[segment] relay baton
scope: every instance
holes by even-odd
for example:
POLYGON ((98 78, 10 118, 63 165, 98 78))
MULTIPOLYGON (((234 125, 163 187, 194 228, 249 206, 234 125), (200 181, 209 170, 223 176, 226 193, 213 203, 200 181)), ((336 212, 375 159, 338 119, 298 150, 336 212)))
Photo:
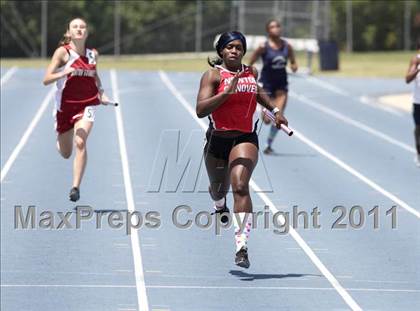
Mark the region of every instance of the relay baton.
POLYGON ((102 104, 107 105, 113 106, 116 107, 119 105, 117 102, 102 102, 102 104))
MULTIPOLYGON (((273 113, 265 108, 264 107, 263 111, 266 116, 274 123, 275 123, 275 117, 273 113)), ((286 126, 287 125, 281 124, 281 130, 283 130, 288 136, 292 136, 293 134, 293 130, 286 126)))

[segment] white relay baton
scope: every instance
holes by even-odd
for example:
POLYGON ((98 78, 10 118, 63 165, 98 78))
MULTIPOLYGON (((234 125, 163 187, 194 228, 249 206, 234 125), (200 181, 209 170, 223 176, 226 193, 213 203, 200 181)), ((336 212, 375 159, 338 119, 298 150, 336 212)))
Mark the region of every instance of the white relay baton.
MULTIPOLYGON (((263 112, 274 124, 275 122, 275 117, 273 113, 265 108, 263 108, 263 112)), ((287 125, 281 124, 281 130, 283 130, 288 136, 292 136, 293 134, 293 130, 286 126, 287 125)))

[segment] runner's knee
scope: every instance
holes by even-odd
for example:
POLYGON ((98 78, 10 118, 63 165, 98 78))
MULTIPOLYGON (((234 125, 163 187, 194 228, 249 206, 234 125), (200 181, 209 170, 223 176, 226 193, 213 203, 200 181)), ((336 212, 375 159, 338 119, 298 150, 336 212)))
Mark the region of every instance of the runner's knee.
POLYGON ((76 136, 74 140, 75 142, 76 148, 79 149, 85 149, 86 145, 85 139, 81 138, 80 136, 76 136))
POLYGON ((247 182, 241 180, 237 180, 237 181, 232 182, 232 186, 233 194, 239 196, 245 196, 249 195, 249 187, 247 182))

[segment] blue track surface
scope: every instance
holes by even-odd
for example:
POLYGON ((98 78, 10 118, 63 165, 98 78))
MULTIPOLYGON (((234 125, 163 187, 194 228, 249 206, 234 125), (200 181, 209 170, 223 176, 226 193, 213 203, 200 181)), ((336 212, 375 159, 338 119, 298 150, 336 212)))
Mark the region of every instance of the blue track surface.
MULTIPOLYGON (((220 236, 215 235, 213 226, 207 231, 194 225, 188 230, 176 229, 171 220, 172 211, 179 205, 190 205, 193 213, 179 217, 182 221, 192 218, 200 211, 211 211, 211 200, 206 192, 207 180, 204 167, 200 167, 204 134, 200 126, 163 82, 158 72, 117 71, 117 79, 135 209, 144 215, 150 211, 160 212, 160 229, 141 228, 138 233, 145 283, 135 277, 136 268, 131 236, 126 235, 125 228, 111 229, 104 220, 102 228, 96 229, 94 220, 82 224, 82 229, 14 229, 14 207, 35 205, 38 211, 73 212, 71 225, 75 226, 75 205, 68 201, 67 194, 71 184, 72 166, 70 161, 61 159, 56 151, 51 102, 12 165, 1 185, 1 310, 237 310, 349 310, 353 306, 337 290, 290 234, 274 234, 272 221, 265 231, 262 222, 251 233, 249 245, 251 268, 245 271, 234 265, 233 229, 223 230, 220 236), (146 288, 148 306, 139 307, 138 288, 146 288), (183 172, 189 159, 189 168, 183 172)), ((292 212, 293 205, 309 213, 318 206, 321 229, 303 229, 302 221, 296 231, 351 298, 364 310, 416 310, 420 302, 420 218, 402 207, 397 207, 397 229, 391 229, 391 217, 384 213, 397 204, 298 139, 279 133, 273 147, 278 152, 272 156, 261 155, 253 177, 279 211, 292 212), (361 205, 366 217, 363 228, 330 229, 338 215, 331 211, 338 204, 350 209, 353 205, 361 205), (379 208, 379 229, 373 229, 373 217, 366 215, 376 204, 379 208)), ((420 213, 420 171, 413 164, 414 153, 339 120, 291 96, 286 113, 291 127, 403 201, 420 213)), ((301 76, 291 76, 291 91, 374 129, 408 146, 413 146, 411 114, 401 112, 397 114, 360 102, 359 97, 408 91, 402 80, 320 78, 316 84, 301 76), (320 86, 319 81, 343 90, 344 95, 320 86)), ((89 206, 104 217, 113 211, 127 212, 128 207, 114 107, 100 107, 88 145, 89 161, 81 190, 81 205, 89 206)), ((50 89, 41 85, 43 70, 19 69, 1 88, 1 162, 2 170, 50 89)), ((165 73, 185 103, 194 107, 200 73, 165 73)), ((102 79, 107 93, 112 96, 112 82, 109 71, 102 71, 102 79)), ((264 211, 264 201, 253 191, 254 211, 264 211)), ((260 146, 264 147, 268 126, 260 130, 260 146)), ((233 206, 231 194, 227 204, 233 206)), ((1 68, 2 77, 8 68, 1 68)), ((349 223, 348 213, 343 223, 349 223)))

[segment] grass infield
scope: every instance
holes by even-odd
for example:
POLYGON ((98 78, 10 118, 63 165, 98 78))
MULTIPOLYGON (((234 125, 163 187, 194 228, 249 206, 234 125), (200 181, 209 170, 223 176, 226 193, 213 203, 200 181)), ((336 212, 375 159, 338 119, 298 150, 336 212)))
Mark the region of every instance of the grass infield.
MULTIPOLYGON (((319 71, 319 55, 313 55, 312 68, 314 74, 319 74, 331 76, 356 77, 361 77, 404 78, 410 59, 415 53, 414 51, 409 52, 394 51, 390 52, 379 52, 349 53, 341 52, 339 55, 339 71, 319 71)), ((107 69, 111 68, 133 70, 146 70, 185 71, 195 71, 202 72, 208 69, 207 61, 207 56, 215 56, 213 51, 201 53, 184 53, 145 55, 122 56, 118 57, 108 56, 100 56, 99 63, 99 68, 107 69)), ((3 58, 0 66, 9 67, 13 66, 39 68, 46 68, 49 61, 48 59, 11 59, 3 58)), ((307 67, 307 58, 306 53, 297 53, 297 60, 300 67, 307 67)), ((246 63, 251 53, 247 53, 244 62, 246 63)))

